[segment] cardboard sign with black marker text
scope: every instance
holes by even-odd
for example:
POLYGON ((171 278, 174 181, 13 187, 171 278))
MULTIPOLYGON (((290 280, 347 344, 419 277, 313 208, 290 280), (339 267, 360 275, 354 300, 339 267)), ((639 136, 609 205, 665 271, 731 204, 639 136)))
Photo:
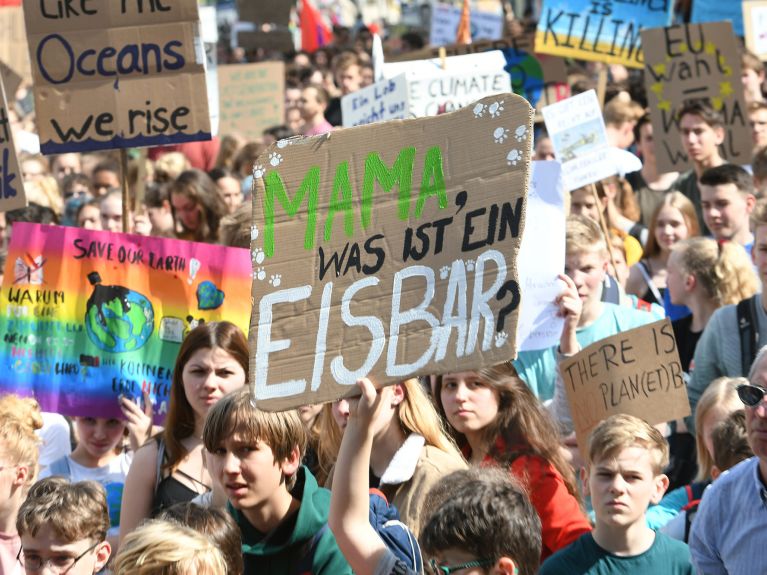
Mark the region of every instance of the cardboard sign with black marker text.
POLYGON ((0 71, 0 211, 4 212, 26 206, 27 202, 21 174, 18 164, 13 139, 11 126, 8 111, 8 100, 3 81, 3 75, 0 71))
POLYGON ((690 415, 690 408, 675 338, 670 320, 665 319, 597 341, 570 358, 563 360, 559 366, 564 382, 579 445, 582 452, 587 448, 589 434, 599 422, 612 415, 622 413, 637 416, 654 425, 690 415))
POLYGON ((254 170, 252 248, 253 272, 253 311, 250 330, 251 382, 260 409, 281 410, 357 394, 355 380, 368 375, 379 385, 389 385, 417 375, 445 373, 495 364, 516 357, 518 316, 521 297, 516 263, 524 228, 532 142, 533 109, 522 97, 507 93, 485 98, 456 112, 435 117, 393 121, 346 129, 316 137, 276 142, 259 158, 254 170))

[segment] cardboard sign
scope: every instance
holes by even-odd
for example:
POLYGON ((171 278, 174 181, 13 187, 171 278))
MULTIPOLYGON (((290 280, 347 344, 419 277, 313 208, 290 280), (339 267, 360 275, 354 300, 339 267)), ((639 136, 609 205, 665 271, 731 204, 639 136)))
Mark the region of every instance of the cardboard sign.
POLYGON ((278 142, 260 157, 254 172, 252 255, 254 261, 253 312, 251 323, 251 377, 258 406, 269 411, 328 401, 355 394, 355 380, 368 374, 378 385, 388 385, 421 374, 436 374, 494 364, 516 357, 520 297, 516 261, 522 237, 532 141, 532 107, 521 97, 509 93, 487 98, 457 112, 433 118, 396 121, 341 130, 317 137, 278 142))
POLYGON ((70 415, 87 415, 103 417, 122 417, 117 398, 119 394, 140 399, 143 389, 150 390, 158 420, 162 420, 167 410, 173 369, 183 336, 200 322, 228 320, 247 330, 251 268, 248 250, 168 239, 83 230, 79 228, 17 223, 13 227, 0 300, 0 329, 4 335, 0 345, 0 393, 34 394, 44 410, 70 415))
POLYGON ((645 80, 654 135, 659 172, 682 171, 691 168, 692 164, 684 150, 679 131, 677 112, 686 99, 708 98, 715 109, 720 111, 724 117, 725 137, 719 153, 728 163, 745 164, 750 163, 753 146, 741 79, 741 56, 729 22, 716 23, 682 25, 642 31, 646 59, 645 80))
POLYGON ((409 117, 408 94, 408 86, 405 73, 391 78, 385 79, 341 98, 341 108, 344 128, 363 125, 395 119, 405 119, 409 117))
POLYGON ((243 21, 259 23, 267 23, 287 26, 290 22, 290 15, 291 9, 295 3, 282 0, 259 0, 256 3, 251 0, 237 0, 237 8, 239 16, 239 20, 243 21))
MULTIPOLYGON (((434 46, 453 44, 456 40, 457 29, 461 18, 462 8, 448 4, 432 4, 432 11, 430 33, 430 44, 434 46)), ((472 41, 481 39, 490 40, 501 38, 503 34, 504 17, 501 11, 493 12, 488 12, 477 10, 470 10, 470 24, 472 41)))
POLYGON ((20 170, 18 165, 8 113, 8 101, 5 90, 3 75, 0 71, 0 212, 21 208, 27 205, 26 197, 20 170))
POLYGON ((690 408, 675 338, 670 319, 660 321, 627 331, 596 342, 572 357, 562 361, 559 366, 564 382, 579 445, 582 450, 587 448, 589 434, 600 421, 612 415, 622 413, 637 416, 654 425, 690 415, 690 408))
POLYGON ((615 167, 609 160, 609 147, 603 118, 595 90, 591 90, 543 108, 542 111, 548 134, 553 144, 555 157, 562 165, 565 189, 569 191, 600 180, 616 173, 615 167))
POLYGON ((25 81, 31 83, 32 79, 27 40, 24 24, 24 16, 21 6, 13 7, 0 7, 0 31, 2 31, 2 41, 0 41, 0 60, 16 72, 25 81))
POLYGON ((763 0, 752 0, 747 2, 743 2, 743 16, 745 37, 745 41, 747 48, 757 55, 762 61, 767 60, 767 1, 763 0))
POLYGON ((744 36, 744 32, 743 9, 741 5, 747 5, 751 0, 730 0, 726 1, 716 0, 694 0, 692 3, 692 9, 690 23, 707 23, 729 21, 733 28, 736 35, 742 37, 744 36))
POLYGON ((627 2, 620 0, 544 0, 542 12, 536 32, 535 52, 587 60, 597 61, 637 68, 642 68, 644 64, 640 34, 642 28, 662 27, 670 25, 673 5, 670 0, 648 0, 641 2, 627 2))
POLYGON ((61 3, 55 4, 25 0, 24 7, 35 88, 35 102, 42 152, 47 154, 142 146, 152 146, 210 139, 211 131, 206 92, 205 53, 200 35, 197 2, 193 0, 168 0, 161 5, 154 2, 105 2, 76 12, 61 3))
POLYGON ((220 134, 238 133, 250 140, 260 139, 264 130, 284 123, 284 86, 285 68, 283 62, 266 62, 258 63, 218 66, 218 73, 220 104, 220 134))
POLYGON ((239 29, 236 33, 236 45, 248 50, 254 50, 261 49, 279 52, 290 52, 296 49, 292 32, 287 28, 274 28, 269 31, 258 30, 254 29, 239 29))
POLYGON ((13 102, 17 91, 23 80, 14 70, 1 61, 0 62, 0 74, 3 79, 8 102, 13 102))

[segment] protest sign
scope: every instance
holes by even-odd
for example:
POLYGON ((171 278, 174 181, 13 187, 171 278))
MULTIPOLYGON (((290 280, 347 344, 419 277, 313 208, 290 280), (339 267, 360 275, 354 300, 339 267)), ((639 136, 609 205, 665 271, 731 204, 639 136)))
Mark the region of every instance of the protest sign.
POLYGON ((519 315, 518 334, 520 351, 546 349, 558 344, 564 320, 558 316, 558 307, 554 303, 564 284, 557 277, 565 268, 565 230, 564 191, 561 175, 561 165, 554 161, 536 161, 532 163, 531 180, 528 193, 526 218, 532 222, 546 222, 546 225, 530 225, 526 227, 519 254, 518 263, 521 289, 524 295, 519 315))
POLYGON ((728 163, 749 164, 753 146, 748 120, 741 79, 741 58, 731 25, 727 22, 716 23, 681 25, 642 31, 646 59, 645 80, 654 135, 658 168, 660 172, 682 171, 693 166, 684 150, 679 129, 678 111, 685 100, 707 98, 724 119, 725 138, 719 153, 728 163))
POLYGON ((4 77, 0 71, 0 212, 21 208, 27 205, 25 193, 16 155, 8 111, 8 101, 4 85, 4 77))
POLYGON ((744 36, 743 9, 741 5, 746 5, 750 1, 736 0, 723 1, 719 0, 694 0, 692 3, 692 10, 690 20, 691 23, 707 23, 729 21, 731 24, 736 35, 742 37, 744 36))
POLYGON ((3 78, 5 89, 7 96, 7 101, 13 102, 16 93, 22 81, 21 76, 17 74, 14 70, 1 61, 0 62, 0 74, 3 78))
POLYGON ((255 50, 259 49, 268 50, 279 52, 290 52, 296 49, 294 39, 291 30, 285 27, 273 28, 268 31, 261 30, 250 26, 244 27, 242 22, 238 24, 236 32, 236 45, 248 50, 255 50))
POLYGON ((218 39, 217 11, 215 6, 200 6, 199 10, 201 29, 201 35, 206 57, 206 81, 211 134, 218 134, 219 124, 219 92, 217 64, 218 58, 218 39))
POLYGON ((767 60, 767 1, 763 0, 752 0, 747 2, 743 2, 743 15, 745 39, 746 47, 754 53, 763 61, 767 60))
POLYGON ((342 97, 341 103, 343 126, 350 127, 395 119, 405 119, 409 117, 408 96, 408 87, 405 73, 391 78, 382 80, 374 84, 342 97))
POLYGON ((27 82, 31 83, 32 79, 27 40, 24 24, 24 16, 21 6, 0 7, 0 31, 2 31, 2 39, 0 43, 0 60, 12 69, 27 82))
POLYGON ((637 328, 597 341, 572 357, 562 360, 560 367, 580 449, 587 449, 589 434, 598 423, 609 416, 620 413, 634 415, 654 424, 662 423, 690 415, 690 408, 676 342, 670 320, 663 320, 637 328))
POLYGON ((569 191, 600 180, 616 173, 615 165, 608 161, 609 147, 603 118, 595 90, 591 90, 543 108, 542 112, 548 133, 553 145, 555 157, 562 165, 563 178, 566 190, 569 191))
POLYGON ((670 25, 673 5, 670 0, 648 0, 641 2, 627 2, 620 0, 544 0, 542 11, 536 31, 535 52, 622 65, 641 69, 644 64, 640 34, 642 28, 662 27, 670 25))
MULTIPOLYGON (((432 9, 430 33, 430 44, 434 46, 441 46, 456 43, 457 28, 461 19, 462 7, 439 3, 433 5, 432 9)), ((472 41, 481 39, 494 40, 502 37, 504 21, 502 10, 490 12, 476 10, 470 10, 470 24, 472 41)))
POLYGON ((201 322, 229 320, 246 331, 250 305, 251 267, 248 250, 175 240, 15 222, 6 265, 0 301, 0 393, 34 394, 44 411, 104 417, 122 417, 118 404, 119 393, 137 400, 145 389, 151 392, 158 421, 165 418, 174 365, 183 336, 201 322))
POLYGON ((220 102, 220 134, 240 134, 250 140, 261 138, 263 130, 284 124, 284 74, 285 67, 283 62, 265 62, 219 66, 218 71, 220 102))
POLYGON ((253 312, 251 323, 251 380, 259 407, 270 410, 328 401, 355 393, 355 379, 368 375, 383 386, 422 374, 434 374, 494 364, 516 357, 517 316, 521 297, 516 260, 522 236, 532 140, 532 107, 521 97, 508 93, 489 97, 459 111, 434 118, 397 121, 351 128, 312 138, 280 141, 261 156, 254 170, 252 256, 254 261, 253 312))
POLYGON ((256 3, 251 0, 237 0, 237 8, 240 21, 273 24, 287 26, 290 22, 290 12, 295 2, 287 2, 284 0, 260 0, 256 3))
POLYGON ((35 102, 42 152, 48 154, 141 146, 152 146, 210 139, 211 131, 206 92, 205 59, 196 0, 167 0, 163 3, 137 1, 105 2, 73 9, 69 3, 55 4, 25 0, 24 8, 35 89, 35 102))

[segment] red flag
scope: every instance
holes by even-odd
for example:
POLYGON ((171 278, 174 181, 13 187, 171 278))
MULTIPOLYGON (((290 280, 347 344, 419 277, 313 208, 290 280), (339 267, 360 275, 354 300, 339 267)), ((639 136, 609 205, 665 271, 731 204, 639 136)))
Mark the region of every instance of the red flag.
POLYGON ((469 0, 463 0, 463 7, 460 21, 457 29, 456 40, 456 44, 462 44, 464 45, 471 44, 472 40, 471 36, 469 0))
POLYGON ((328 44, 332 41, 332 34, 330 30, 315 7, 307 0, 302 0, 302 7, 300 19, 302 42, 302 49, 307 52, 311 53, 315 51, 319 48, 328 44))

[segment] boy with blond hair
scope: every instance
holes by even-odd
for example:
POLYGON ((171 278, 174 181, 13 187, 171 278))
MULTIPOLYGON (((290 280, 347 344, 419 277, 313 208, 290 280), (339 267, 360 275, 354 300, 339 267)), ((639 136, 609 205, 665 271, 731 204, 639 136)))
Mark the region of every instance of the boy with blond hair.
POLYGON ((594 430, 589 440, 587 468, 581 471, 586 494, 590 495, 596 517, 595 528, 545 561, 539 575, 566 573, 573 575, 615 573, 685 575, 694 573, 687 545, 654 531, 647 526, 645 514, 650 503, 659 503, 670 481, 661 471, 668 463, 669 452, 667 443, 659 431, 644 421, 631 415, 619 414, 602 421, 594 430))

